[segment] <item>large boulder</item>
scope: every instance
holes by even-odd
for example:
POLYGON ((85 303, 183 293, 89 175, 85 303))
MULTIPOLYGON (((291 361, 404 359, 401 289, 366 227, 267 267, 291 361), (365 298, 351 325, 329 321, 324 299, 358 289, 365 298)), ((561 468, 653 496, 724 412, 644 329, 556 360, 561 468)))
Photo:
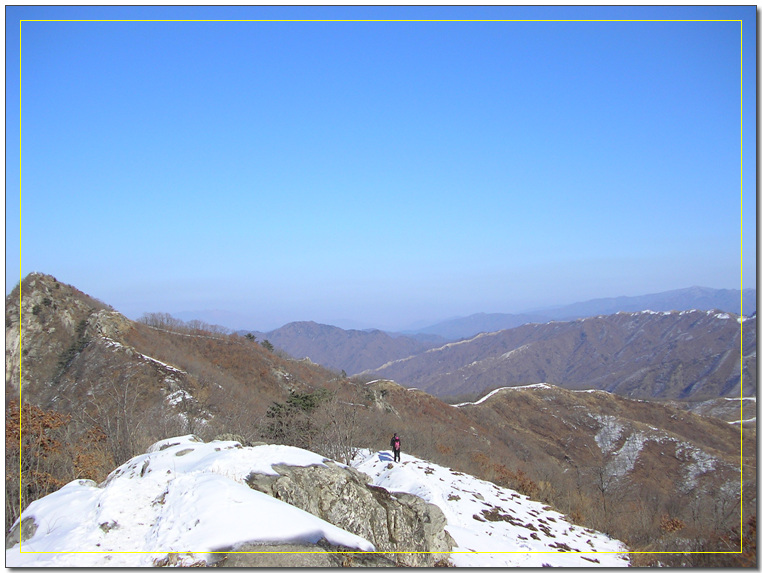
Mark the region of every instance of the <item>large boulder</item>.
POLYGON ((322 465, 301 467, 277 464, 272 467, 279 475, 252 473, 245 479, 249 486, 308 512, 330 523, 368 540, 380 551, 389 553, 397 566, 432 566, 448 558, 453 546, 452 538, 444 529, 447 520, 439 508, 414 495, 403 493, 391 493, 383 488, 370 485, 370 477, 352 468, 327 461, 322 465))

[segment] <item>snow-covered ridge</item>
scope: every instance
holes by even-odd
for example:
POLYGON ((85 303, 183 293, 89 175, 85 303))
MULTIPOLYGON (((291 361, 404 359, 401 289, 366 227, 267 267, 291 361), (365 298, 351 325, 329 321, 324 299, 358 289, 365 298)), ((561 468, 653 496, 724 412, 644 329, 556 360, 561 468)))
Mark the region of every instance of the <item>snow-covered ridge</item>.
MULTIPOLYGON (((689 314, 702 314, 721 320, 726 320, 731 319, 737 315, 718 310, 706 310, 692 309, 679 311, 675 310, 665 311, 644 310, 640 311, 620 311, 614 314, 619 315, 637 316, 648 315, 667 316, 674 315, 683 316, 689 314)), ((738 323, 749 318, 750 317, 738 316, 737 317, 738 323)))
MULTIPOLYGON (((743 316, 718 310, 701 310, 697 309, 681 310, 657 311, 647 309, 640 311, 619 311, 615 313, 565 320, 550 320, 546 322, 527 323, 513 328, 481 333, 466 339, 448 343, 438 347, 429 349, 421 353, 403 358, 390 361, 376 368, 371 369, 364 372, 378 372, 396 365, 402 364, 417 359, 422 356, 442 352, 461 345, 466 345, 485 337, 499 336, 507 331, 525 327, 533 327, 569 324, 582 322, 616 316, 634 317, 651 315, 656 316, 682 316, 696 314, 719 320, 736 320, 739 324, 756 317, 743 316)), ((501 359, 509 359, 515 353, 526 348, 530 345, 525 345, 502 354, 501 359)), ((468 366, 472 366, 482 361, 478 360, 468 366)))
POLYGON ((604 567, 629 566, 627 548, 621 543, 601 533, 573 525, 561 514, 512 490, 403 453, 401 463, 393 464, 390 452, 371 452, 366 450, 360 453, 353 464, 359 470, 371 476, 373 483, 392 492, 412 493, 441 508, 447 519, 446 529, 457 543, 450 560, 458 567, 540 567, 545 565, 577 567, 600 566, 604 567))
POLYGON ((425 352, 427 353, 432 353, 444 351, 446 349, 457 346, 470 343, 471 342, 485 337, 494 336, 498 334, 503 331, 497 331, 493 332, 486 332, 480 333, 470 338, 459 341, 448 343, 440 347, 430 349, 425 352))
POLYGON ((119 349, 123 349, 147 361, 152 362, 172 372, 182 374, 187 374, 186 372, 159 360, 141 353, 131 347, 128 347, 119 342, 105 336, 102 337, 108 347, 119 349))
POLYGON ((172 552, 181 554, 179 565, 198 563, 214 551, 247 542, 266 543, 314 543, 323 538, 332 543, 367 551, 375 550, 368 541, 328 523, 302 510, 247 487, 244 478, 252 472, 276 475, 271 465, 281 463, 294 466, 324 465, 324 458, 311 452, 287 446, 272 445, 244 448, 237 442, 216 441, 204 443, 189 435, 158 442, 145 454, 133 458, 112 472, 103 484, 97 485, 89 480, 77 480, 28 506, 18 521, 33 518, 37 528, 31 538, 6 550, 6 565, 11 567, 28 566, 70 567, 97 566, 127 567, 152 566, 172 552))
MULTIPOLYGON (((475 402, 465 402, 453 405, 453 407, 460 407, 472 405, 478 405, 483 403, 488 399, 496 395, 502 391, 536 389, 548 389, 558 388, 558 387, 545 383, 535 383, 535 384, 516 386, 508 386, 495 389, 475 402)), ((605 390, 595 389, 573 390, 564 389, 564 391, 579 393, 598 393, 609 394, 605 390)))
MULTIPOLYGON (((191 435, 156 442, 144 455, 136 456, 112 472, 100 486, 89 480, 76 480, 28 506, 16 524, 23 522, 21 542, 6 550, 7 567, 36 566, 63 567, 124 567, 153 566, 170 563, 181 566, 213 564, 213 552, 230 552, 245 544, 314 544, 322 538, 332 544, 360 551, 377 551, 371 542, 246 485, 247 477, 254 474, 278 475, 273 465, 328 467, 329 461, 315 453, 287 446, 267 445, 245 448, 235 441, 201 442, 191 435)), ((371 476, 372 483, 393 493, 410 493, 440 507, 447 520, 446 529, 456 542, 449 560, 459 566, 628 566, 627 547, 603 534, 570 524, 563 515, 514 491, 404 454, 400 464, 392 464, 390 452, 364 452, 354 462, 355 467, 371 476)))
POLYGON ((159 360, 141 353, 137 353, 141 358, 147 361, 152 362, 170 371, 182 374, 187 374, 187 373, 177 368, 159 360))
POLYGON ((478 405, 502 391, 507 390, 536 389, 552 389, 551 385, 544 383, 537 383, 535 384, 520 386, 509 386, 498 388, 490 392, 486 395, 475 402, 466 402, 453 405, 455 407, 461 407, 469 405, 478 405))
POLYGON ((403 363, 417 358, 425 354, 429 354, 438 352, 442 352, 449 348, 469 343, 475 340, 485 337, 497 335, 504 331, 496 331, 494 332, 486 332, 478 334, 471 338, 454 342, 448 343, 440 347, 429 349, 422 353, 391 361, 388 362, 377 368, 373 369, 373 371, 379 371, 387 368, 393 365, 403 363))

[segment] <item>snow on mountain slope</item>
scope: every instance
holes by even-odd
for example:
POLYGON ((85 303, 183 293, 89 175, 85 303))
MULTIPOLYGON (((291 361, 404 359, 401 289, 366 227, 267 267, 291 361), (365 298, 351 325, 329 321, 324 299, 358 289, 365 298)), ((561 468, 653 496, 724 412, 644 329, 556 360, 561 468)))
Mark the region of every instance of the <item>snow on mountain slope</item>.
MULTIPOLYGON (((218 559, 211 552, 230 552, 246 544, 314 544, 324 538, 330 544, 362 551, 376 551, 372 543, 300 509, 248 487, 245 479, 251 474, 279 475, 271 466, 327 466, 324 456, 289 446, 269 445, 243 448, 235 441, 201 442, 191 435, 161 441, 113 471, 102 484, 80 479, 29 505, 18 520, 21 542, 6 550, 6 566, 91 567, 128 567, 162 565, 208 565, 218 559)), ((405 454, 400 464, 391 464, 391 453, 363 451, 355 461, 355 467, 370 476, 374 484, 390 491, 414 494, 439 507, 447 519, 446 529, 457 544, 449 559, 456 566, 629 566, 626 546, 602 534, 572 525, 560 514, 513 491, 405 454)))
POLYGON ((375 550, 371 543, 297 508, 248 487, 244 480, 251 471, 275 475, 271 465, 279 463, 295 466, 323 465, 324 457, 301 449, 275 445, 243 448, 236 442, 199 442, 191 435, 158 442, 145 454, 133 458, 112 472, 100 487, 90 480, 78 480, 49 495, 30 504, 20 517, 20 523, 32 517, 37 529, 29 539, 6 550, 6 566, 96 567, 101 566, 129 567, 154 565, 172 552, 183 553, 178 563, 187 565, 204 560, 209 552, 218 551, 248 542, 261 543, 315 543, 324 538, 330 543, 368 551, 375 550))
POLYGON ((353 463, 354 467, 372 477, 374 485, 383 487, 391 492, 402 492, 414 494, 440 507, 446 516, 448 524, 446 528, 457 544, 451 556, 452 564, 463 567, 539 567, 545 565, 574 567, 589 566, 615 567, 630 565, 625 545, 601 533, 573 525, 561 514, 514 491, 403 453, 401 463, 393 464, 390 452, 371 452, 366 450, 360 453, 353 463))

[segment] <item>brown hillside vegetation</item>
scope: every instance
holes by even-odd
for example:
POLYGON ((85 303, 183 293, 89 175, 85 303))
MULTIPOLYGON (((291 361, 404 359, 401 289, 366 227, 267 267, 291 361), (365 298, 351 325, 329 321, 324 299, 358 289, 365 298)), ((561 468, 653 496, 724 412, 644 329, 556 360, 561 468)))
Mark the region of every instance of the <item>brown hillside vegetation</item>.
MULTIPOLYGON (((504 390, 478 405, 448 406, 428 394, 384 380, 365 382, 373 397, 374 411, 368 414, 373 427, 386 429, 372 436, 384 448, 392 431, 400 431, 407 451, 512 488, 550 504, 580 522, 627 541, 631 547, 654 552, 728 551, 728 537, 741 522, 741 488, 747 517, 755 505, 756 493, 755 449, 756 433, 751 425, 743 434, 745 460, 742 466, 740 428, 717 419, 700 416, 652 402, 635 401, 602 392, 575 392, 549 386, 504 390)), ((703 563, 698 556, 682 555, 678 557, 662 556, 662 562, 683 565, 703 563)), ((736 563, 731 556, 715 557, 717 562, 736 563)))
MULTIPOLYGON (((17 292, 6 299, 6 427, 19 428, 7 436, 6 474, 19 476, 6 482, 6 498, 20 501, 6 506, 6 530, 26 503, 79 476, 101 481, 110 469, 160 439, 193 432, 206 441, 225 434, 246 443, 265 441, 297 445, 346 462, 358 448, 387 449, 393 431, 401 434, 405 452, 508 486, 557 508, 580 524, 605 531, 637 550, 676 552, 674 557, 659 555, 661 563, 699 564, 699 556, 683 555, 685 551, 726 551, 750 533, 751 524, 740 525, 741 487, 743 482, 744 517, 751 518, 756 498, 755 425, 744 425, 744 460, 741 456, 741 426, 657 403, 631 400, 603 392, 574 392, 551 386, 501 390, 479 404, 452 406, 427 393, 384 380, 348 378, 314 364, 269 351, 253 341, 207 325, 183 323, 165 315, 149 315, 137 322, 129 321, 105 305, 45 275, 31 275, 21 282, 21 308, 17 292), (23 446, 38 442, 18 438, 38 435, 41 431, 52 440, 40 451, 23 446), (50 420, 51 427, 39 431, 32 420, 50 420)), ((745 564, 731 556, 713 556, 712 564, 745 564)))
MULTIPOLYGON (((98 434, 105 462, 88 478, 103 479, 106 473, 158 440, 185 433, 197 433, 209 440, 222 433, 234 433, 243 439, 256 440, 270 402, 284 399, 293 391, 312 391, 327 384, 336 374, 315 365, 278 356, 245 338, 175 325, 176 330, 161 330, 143 323, 130 321, 104 304, 49 276, 34 274, 26 278, 6 300, 6 416, 14 416, 14 403, 39 408, 46 414, 66 417, 61 443, 70 445, 60 451, 82 449, 98 434)), ((75 478, 71 465, 58 455, 45 474, 51 475, 50 484, 75 478)), ((7 474, 14 474, 12 459, 6 456, 7 474)), ((32 487, 30 502, 40 492, 49 491, 32 487)), ((14 521, 17 511, 6 512, 6 521, 14 521)), ((9 496, 19 490, 7 482, 9 496)))

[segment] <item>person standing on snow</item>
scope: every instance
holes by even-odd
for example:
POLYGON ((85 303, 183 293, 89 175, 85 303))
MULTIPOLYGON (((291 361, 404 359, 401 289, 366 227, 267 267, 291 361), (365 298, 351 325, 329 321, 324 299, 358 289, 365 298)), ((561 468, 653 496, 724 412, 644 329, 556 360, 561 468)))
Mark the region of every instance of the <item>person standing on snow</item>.
POLYGON ((400 462, 401 446, 401 441, 397 433, 395 433, 391 440, 390 445, 394 455, 394 462, 400 462))

